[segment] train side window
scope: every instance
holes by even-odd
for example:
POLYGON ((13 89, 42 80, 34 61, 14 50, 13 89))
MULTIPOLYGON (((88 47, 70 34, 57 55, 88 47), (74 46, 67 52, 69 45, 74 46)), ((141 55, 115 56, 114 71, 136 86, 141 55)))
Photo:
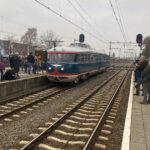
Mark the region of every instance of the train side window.
POLYGON ((94 60, 94 57, 92 53, 90 58, 91 62, 95 61, 94 60))
POLYGON ((97 63, 99 60, 98 59, 98 55, 95 55, 95 59, 97 63))
POLYGON ((86 64, 87 60, 87 54, 85 54, 87 53, 83 54, 83 60, 86 64))
POLYGON ((86 54, 82 54, 83 59, 81 60, 84 62, 85 62, 85 58, 86 60, 85 55, 86 54))
POLYGON ((83 56, 83 54, 78 54, 78 62, 81 62, 82 63, 84 59, 83 56))
POLYGON ((79 60, 79 55, 77 53, 74 58, 74 62, 78 62, 79 60))
POLYGON ((90 54, 87 54, 87 61, 90 62, 90 54))
POLYGON ((80 57, 80 61, 83 62, 84 62, 84 54, 81 54, 80 57))
POLYGON ((85 61, 87 64, 88 60, 88 54, 85 54, 85 61))
POLYGON ((99 63, 101 60, 101 55, 99 55, 99 63))
POLYGON ((91 54, 89 54, 89 62, 91 62, 91 54))
POLYGON ((78 62, 80 62, 80 54, 78 54, 77 59, 78 62))

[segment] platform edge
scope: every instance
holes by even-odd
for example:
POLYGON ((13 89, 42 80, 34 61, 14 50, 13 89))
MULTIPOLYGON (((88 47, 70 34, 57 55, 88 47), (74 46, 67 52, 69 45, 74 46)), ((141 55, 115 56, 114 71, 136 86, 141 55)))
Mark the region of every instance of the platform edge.
POLYGON ((134 72, 132 72, 131 82, 130 91, 128 103, 128 106, 126 116, 124 128, 123 137, 122 143, 121 150, 129 150, 130 148, 130 134, 131 122, 132 108, 133 95, 134 85, 134 80, 133 82, 134 77, 132 76, 134 76, 134 72))

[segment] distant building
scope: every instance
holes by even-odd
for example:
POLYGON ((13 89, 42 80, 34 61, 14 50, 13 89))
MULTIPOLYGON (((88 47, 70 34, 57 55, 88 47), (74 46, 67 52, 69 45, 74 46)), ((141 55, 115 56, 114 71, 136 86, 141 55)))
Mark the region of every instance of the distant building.
POLYGON ((28 55, 29 52, 33 52, 34 53, 37 48, 37 46, 36 46, 25 44, 20 43, 16 42, 12 42, 8 40, 0 40, 0 46, 3 51, 4 55, 14 54, 15 52, 19 52, 19 54, 24 56, 28 55))

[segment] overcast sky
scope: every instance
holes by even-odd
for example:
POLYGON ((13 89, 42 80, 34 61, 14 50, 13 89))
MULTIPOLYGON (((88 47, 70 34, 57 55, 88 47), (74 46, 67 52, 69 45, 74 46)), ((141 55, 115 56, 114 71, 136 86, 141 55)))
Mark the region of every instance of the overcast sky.
MULTIPOLYGON (((58 35, 67 43, 73 42, 74 39, 78 39, 78 35, 81 33, 85 33, 85 42, 90 44, 91 46, 99 48, 108 52, 109 46, 108 41, 124 41, 123 37, 120 31, 116 20, 109 2, 109 0, 70 0, 73 4, 84 17, 87 22, 84 21, 81 17, 70 4, 67 0, 38 0, 52 9, 59 13, 76 24, 83 28, 94 36, 90 36, 74 26, 40 5, 33 0, 0 0, 0 37, 1 39, 5 37, 11 33, 14 33, 15 37, 18 38, 26 32, 28 27, 37 27, 39 36, 44 31, 51 30, 58 35), (105 45, 101 40, 107 43, 105 45), (79 8, 78 2, 81 6, 79 8), (98 40, 94 38, 96 36, 98 40)), ((114 5, 115 10, 117 10, 115 1, 120 3, 121 13, 124 19, 123 24, 126 36, 128 41, 136 42, 135 41, 137 33, 142 33, 144 37, 150 35, 150 21, 149 17, 150 13, 150 0, 111 0, 114 5)), ((112 47, 120 47, 117 45, 112 45, 112 47)))

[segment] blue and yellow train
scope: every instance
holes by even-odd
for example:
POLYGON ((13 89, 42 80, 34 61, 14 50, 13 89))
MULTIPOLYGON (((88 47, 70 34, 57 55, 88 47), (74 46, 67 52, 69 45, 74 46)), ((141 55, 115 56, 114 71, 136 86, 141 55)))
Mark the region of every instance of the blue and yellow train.
POLYGON ((83 79, 87 79, 87 77, 105 70, 109 65, 109 57, 108 55, 96 52, 88 45, 81 43, 74 43, 67 47, 58 47, 51 49, 47 51, 47 66, 46 73, 47 71, 47 76, 49 79, 50 80, 54 82, 71 82, 78 83, 79 80, 83 79))

